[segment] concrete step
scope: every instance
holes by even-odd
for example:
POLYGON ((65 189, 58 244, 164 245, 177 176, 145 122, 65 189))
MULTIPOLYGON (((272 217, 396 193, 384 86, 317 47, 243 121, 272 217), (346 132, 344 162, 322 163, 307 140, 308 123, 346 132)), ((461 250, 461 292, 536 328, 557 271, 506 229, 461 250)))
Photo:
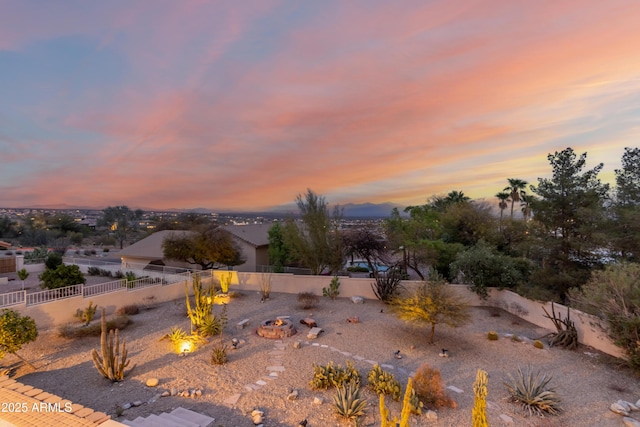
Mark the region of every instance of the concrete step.
POLYGON ((195 424, 199 427, 207 427, 216 420, 211 417, 180 407, 179 407, 170 412, 171 415, 187 421, 191 423, 195 424))
POLYGON ((122 424, 132 427, 207 427, 215 421, 214 418, 180 407, 178 407, 170 413, 162 413, 158 415, 152 414, 145 418, 139 417, 133 420, 124 420, 122 424))

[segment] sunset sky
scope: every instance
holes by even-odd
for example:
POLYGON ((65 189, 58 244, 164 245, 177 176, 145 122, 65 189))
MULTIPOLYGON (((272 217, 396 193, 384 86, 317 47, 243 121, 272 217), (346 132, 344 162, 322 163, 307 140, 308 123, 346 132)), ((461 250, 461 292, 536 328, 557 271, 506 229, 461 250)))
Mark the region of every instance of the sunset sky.
POLYGON ((460 190, 470 197, 490 199, 507 185, 506 178, 520 178, 535 184, 538 178, 551 176, 547 155, 571 146, 578 154, 588 152, 588 169, 603 161, 602 180, 611 182, 625 147, 640 146, 640 2, 636 0, 515 1, 511 0, 291 1, 118 0, 98 1, 0 0, 0 207, 127 205, 132 208, 196 208, 257 210, 290 203, 309 187, 332 203, 392 202, 402 205, 424 203, 429 196, 460 190))

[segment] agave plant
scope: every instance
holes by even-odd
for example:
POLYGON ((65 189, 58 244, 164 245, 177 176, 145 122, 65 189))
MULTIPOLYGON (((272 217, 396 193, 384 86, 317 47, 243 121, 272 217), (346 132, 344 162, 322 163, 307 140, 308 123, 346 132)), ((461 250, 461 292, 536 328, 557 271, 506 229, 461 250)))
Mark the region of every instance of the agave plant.
POLYGON ((333 397, 334 409, 336 414, 344 418, 355 421, 360 417, 364 415, 367 401, 361 398, 360 397, 360 386, 354 382, 350 382, 343 386, 338 386, 336 393, 333 397))
POLYGON ((556 415, 562 412, 560 404, 561 400, 553 388, 549 387, 548 385, 552 378, 551 376, 540 372, 534 372, 530 366, 524 372, 520 367, 514 375, 508 374, 507 378, 504 383, 510 395, 510 400, 520 404, 529 415, 543 415, 545 414, 556 415))

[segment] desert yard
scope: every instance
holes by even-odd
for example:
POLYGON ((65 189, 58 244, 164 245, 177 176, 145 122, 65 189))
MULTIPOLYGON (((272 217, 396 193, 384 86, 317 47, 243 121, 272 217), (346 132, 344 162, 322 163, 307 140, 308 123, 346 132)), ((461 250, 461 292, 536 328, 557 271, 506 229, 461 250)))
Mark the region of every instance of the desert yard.
MULTIPOLYGON (((437 409, 437 420, 429 420, 424 416, 412 417, 411 426, 470 426, 473 403, 472 387, 478 368, 489 373, 488 416, 490 425, 541 426, 623 426, 622 416, 609 411, 610 404, 620 399, 635 402, 640 398, 640 380, 617 360, 582 345, 575 351, 553 348, 535 349, 530 341, 548 332, 499 309, 477 307, 472 309, 473 321, 459 329, 437 326, 435 346, 427 343, 428 327, 405 324, 389 312, 387 306, 378 301, 366 300, 364 304, 355 304, 349 299, 320 297, 318 305, 307 311, 299 306, 297 295, 276 293, 262 304, 259 293, 243 292, 228 304, 228 322, 222 338, 215 337, 207 344, 182 358, 172 352, 170 344, 161 338, 175 326, 189 330, 184 300, 142 307, 140 314, 131 316, 133 323, 121 332, 135 367, 123 382, 113 384, 99 375, 91 359, 91 350, 99 347, 99 338, 64 339, 54 330, 42 331, 36 341, 25 346, 20 353, 38 368, 34 372, 10 354, 2 362, 13 366, 19 381, 108 414, 120 421, 169 411, 177 407, 188 408, 215 418, 214 426, 253 426, 250 414, 255 408, 264 411, 264 426, 296 426, 305 418, 309 427, 350 425, 334 416, 331 401, 334 391, 313 390, 309 385, 315 364, 325 365, 330 361, 343 365, 352 360, 364 379, 374 363, 382 364, 405 386, 408 377, 425 363, 439 369, 450 397, 456 401, 457 409, 437 409), (518 406, 510 402, 503 381, 506 374, 528 366, 553 376, 551 383, 562 398, 564 411, 561 416, 526 417, 518 406), (259 337, 255 332, 260 322, 289 315, 299 333, 280 341, 259 337), (220 338, 230 346, 232 337, 240 340, 239 348, 229 350, 229 362, 224 366, 210 365, 213 343, 220 338), (307 339, 308 328, 299 321, 311 316, 324 331, 316 339, 307 339), (201 389, 202 395, 194 398, 175 396, 159 397, 162 392, 201 389), (486 336, 492 329, 500 334, 500 340, 490 342, 486 336), (158 387, 146 387, 148 378, 159 378, 158 387), (240 330, 236 323, 249 318, 248 326, 240 330), (296 400, 286 398, 294 389, 299 393, 296 400), (522 342, 510 340, 511 333, 522 337, 522 342), (443 348, 448 349, 449 357, 438 357, 443 348), (143 404, 123 410, 136 400, 143 404), (346 322, 351 317, 358 317, 359 323, 346 322), (399 349, 402 359, 393 357, 399 349)), ((377 395, 363 387, 363 393, 369 403, 362 425, 380 425, 377 395)), ((400 404, 386 399, 392 415, 400 415, 400 404)))

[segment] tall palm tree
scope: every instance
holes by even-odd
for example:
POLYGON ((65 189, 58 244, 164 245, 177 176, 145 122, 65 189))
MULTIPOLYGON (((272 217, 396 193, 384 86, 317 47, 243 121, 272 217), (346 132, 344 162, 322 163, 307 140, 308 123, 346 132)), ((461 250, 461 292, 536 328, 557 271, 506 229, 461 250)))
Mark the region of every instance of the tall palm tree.
POLYGON ((510 193, 506 192, 500 192, 495 195, 499 200, 500 216, 500 229, 502 229, 503 213, 503 212, 508 206, 509 199, 510 197, 510 193))
POLYGON ((527 183, 527 181, 515 178, 506 179, 510 185, 506 187, 502 190, 510 193, 509 194, 511 199, 511 219, 513 219, 514 208, 514 204, 521 201, 526 194, 525 190, 527 183))

